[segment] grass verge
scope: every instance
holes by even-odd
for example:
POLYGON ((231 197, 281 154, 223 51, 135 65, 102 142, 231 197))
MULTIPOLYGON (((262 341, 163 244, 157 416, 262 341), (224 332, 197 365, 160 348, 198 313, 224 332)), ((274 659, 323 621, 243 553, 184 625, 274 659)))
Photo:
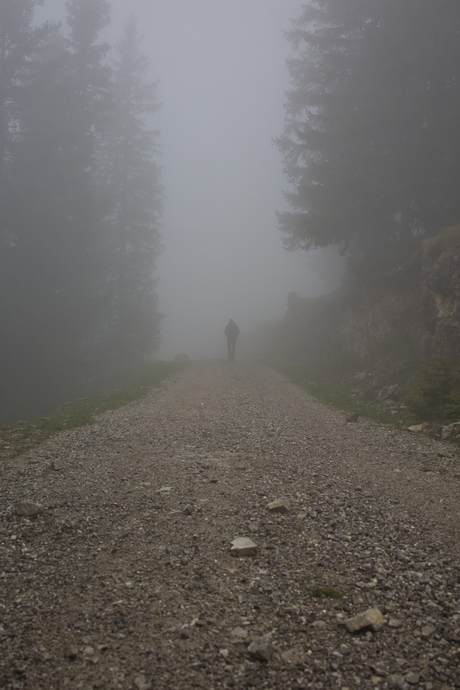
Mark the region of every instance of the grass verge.
POLYGON ((345 412, 354 412, 365 418, 370 419, 378 423, 390 425, 399 428, 418 423, 410 409, 399 406, 394 415, 392 409, 384 405, 380 405, 368 397, 366 393, 353 387, 349 377, 344 378, 344 372, 334 371, 324 371, 302 364, 274 363, 266 362, 271 366, 318 400, 345 412))
POLYGON ((54 413, 31 421, 20 421, 14 424, 0 426, 0 456, 4 459, 12 459, 42 442, 47 438, 61 431, 92 424, 96 421, 96 417, 104 412, 117 409, 143 397, 153 388, 159 387, 165 378, 171 374, 180 371, 186 366, 182 363, 164 362, 155 362, 135 369, 126 380, 122 387, 113 389, 101 394, 75 401, 67 404, 54 413))

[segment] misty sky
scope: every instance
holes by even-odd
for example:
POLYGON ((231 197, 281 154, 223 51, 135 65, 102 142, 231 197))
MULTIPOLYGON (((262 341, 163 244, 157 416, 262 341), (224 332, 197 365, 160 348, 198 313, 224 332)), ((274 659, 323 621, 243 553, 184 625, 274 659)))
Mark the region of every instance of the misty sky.
MULTIPOLYGON (((261 320, 284 314, 290 290, 304 296, 319 290, 317 275, 304 252, 289 253, 284 250, 274 211, 285 208, 282 193, 286 186, 280 154, 270 141, 282 133, 284 92, 289 86, 285 60, 291 50, 282 33, 301 12, 302 0, 112 0, 112 25, 104 37, 111 43, 118 38, 130 12, 135 14, 144 38, 143 48, 151 63, 150 81, 160 80, 158 95, 163 107, 156 114, 154 126, 161 130, 163 181, 166 192, 163 237, 165 250, 158 263, 160 309, 167 315, 163 322, 161 356, 168 359, 183 351, 193 358, 225 356, 226 348, 223 330, 229 318, 235 319, 243 333, 261 320)), ((63 18, 65 0, 46 0, 39 17, 63 18)))

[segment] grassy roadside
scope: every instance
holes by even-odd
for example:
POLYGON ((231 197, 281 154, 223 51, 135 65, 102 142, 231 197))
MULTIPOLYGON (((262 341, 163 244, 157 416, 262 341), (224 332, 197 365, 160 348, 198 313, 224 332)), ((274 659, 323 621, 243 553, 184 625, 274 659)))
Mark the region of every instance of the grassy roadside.
POLYGON ((411 411, 403 405, 399 405, 392 408, 386 405, 378 404, 363 392, 353 386, 349 377, 343 378, 343 372, 332 371, 328 372, 301 364, 275 363, 265 362, 270 366, 278 371, 298 386, 320 401, 341 410, 346 413, 351 412, 358 413, 361 417, 369 419, 381 424, 386 424, 398 428, 415 424, 419 422, 411 411))
POLYGON ((164 362, 154 362, 136 369, 122 387, 109 390, 105 393, 74 401, 65 405, 55 413, 30 421, 20 421, 14 424, 0 426, 0 458, 7 459, 12 459, 51 436, 61 431, 79 427, 94 423, 98 415, 104 412, 117 409, 143 397, 153 388, 160 386, 164 379, 173 373, 180 371, 186 366, 182 363, 164 362))

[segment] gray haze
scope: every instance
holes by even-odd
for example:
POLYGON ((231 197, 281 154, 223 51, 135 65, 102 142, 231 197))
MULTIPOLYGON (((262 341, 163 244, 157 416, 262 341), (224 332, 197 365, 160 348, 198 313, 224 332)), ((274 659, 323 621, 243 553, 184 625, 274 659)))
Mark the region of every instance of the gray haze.
MULTIPOLYGON (((118 38, 129 15, 133 12, 145 37, 143 48, 150 60, 150 81, 160 80, 158 94, 163 106, 157 113, 154 124, 161 132, 163 180, 167 196, 163 221, 164 252, 158 263, 160 310, 166 314, 162 328, 162 344, 159 356, 168 359, 183 351, 193 358, 226 356, 223 330, 230 317, 236 320, 243 334, 263 320, 284 314, 290 290, 307 297, 329 287, 319 280, 313 259, 303 252, 291 253, 284 251, 274 212, 285 207, 281 191, 286 188, 280 155, 270 140, 282 132, 284 91, 289 87, 285 61, 290 48, 282 33, 301 12, 302 0, 124 0, 112 0, 112 25, 103 37, 111 43, 118 38)), ((39 17, 63 19, 65 0, 46 0, 39 17)))

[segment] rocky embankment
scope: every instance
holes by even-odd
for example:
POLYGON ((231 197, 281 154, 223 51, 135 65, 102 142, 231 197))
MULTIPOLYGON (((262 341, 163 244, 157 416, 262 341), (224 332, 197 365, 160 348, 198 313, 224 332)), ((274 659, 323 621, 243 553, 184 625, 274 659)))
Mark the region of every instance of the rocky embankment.
POLYGON ((289 688, 417 688, 425 690, 450 690, 460 686, 460 566, 459 459, 453 446, 418 435, 381 428, 365 421, 346 423, 345 415, 321 405, 271 370, 253 363, 196 362, 139 403, 103 415, 95 426, 63 433, 4 467, 1 474, 0 655, 0 687, 18 689, 97 688, 150 689, 289 688))
POLYGON ((418 251, 406 262, 385 274, 367 277, 332 294, 316 298, 303 298, 293 293, 289 294, 286 318, 268 326, 263 334, 255 334, 253 350, 260 355, 288 360, 355 368, 356 375, 364 371, 370 378, 367 382, 369 388, 374 388, 376 398, 382 389, 398 385, 403 388, 417 380, 418 369, 435 355, 447 356, 460 361, 460 226, 456 226, 422 242, 418 251))

